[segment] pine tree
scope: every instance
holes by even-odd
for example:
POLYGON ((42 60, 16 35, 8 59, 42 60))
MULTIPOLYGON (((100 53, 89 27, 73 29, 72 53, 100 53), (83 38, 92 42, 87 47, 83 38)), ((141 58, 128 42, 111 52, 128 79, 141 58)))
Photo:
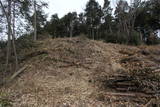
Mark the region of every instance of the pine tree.
POLYGON ((89 36, 93 39, 95 39, 95 30, 97 33, 98 35, 98 30, 100 26, 101 22, 102 14, 103 16, 101 6, 100 7, 99 3, 94 0, 91 0, 87 3, 85 11, 86 23, 88 27, 88 32, 89 36))
POLYGON ((112 30, 112 19, 113 21, 112 12, 112 8, 110 6, 110 1, 108 0, 104 0, 103 11, 103 21, 104 19, 103 27, 105 27, 101 29, 103 29, 107 32, 110 33, 114 32, 112 30))

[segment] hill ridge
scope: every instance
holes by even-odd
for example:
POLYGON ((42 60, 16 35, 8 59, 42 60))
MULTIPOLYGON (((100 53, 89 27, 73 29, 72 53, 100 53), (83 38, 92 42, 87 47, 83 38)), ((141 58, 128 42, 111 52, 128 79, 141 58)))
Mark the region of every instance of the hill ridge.
POLYGON ((22 61, 23 61, 22 65, 28 66, 24 73, 19 76, 14 82, 7 87, 1 89, 2 92, 7 93, 6 97, 12 100, 13 107, 31 106, 36 107, 36 106, 41 107, 51 107, 56 105, 61 107, 65 105, 72 106, 84 105, 86 107, 90 107, 98 105, 106 106, 107 105, 113 105, 118 106, 119 104, 124 105, 128 103, 131 105, 144 104, 158 94, 157 91, 152 89, 160 85, 156 83, 160 80, 152 80, 152 78, 156 78, 155 73, 150 73, 157 70, 156 75, 160 73, 158 67, 160 63, 157 59, 155 62, 154 56, 158 59, 159 46, 149 47, 139 47, 129 46, 107 43, 107 44, 100 41, 96 41, 81 37, 76 37, 74 38, 69 38, 47 39, 43 41, 38 41, 39 47, 34 48, 26 51, 22 61), (145 98, 147 101, 140 100, 138 104, 136 98, 134 97, 138 98, 137 93, 141 94, 141 99, 145 98), (120 95, 113 94, 113 92, 123 94, 121 95, 125 98, 122 100, 120 95), (146 88, 138 87, 135 85, 140 85, 139 82, 145 82, 140 84, 146 88), (146 84, 154 85, 150 90, 146 84), (152 82, 147 81, 148 78, 152 82), (124 94, 124 92, 128 92, 128 94, 124 94), (143 70, 137 73, 136 70, 138 71, 143 70), (143 78, 145 75, 147 79, 143 78), (146 55, 147 51, 149 53, 146 55))

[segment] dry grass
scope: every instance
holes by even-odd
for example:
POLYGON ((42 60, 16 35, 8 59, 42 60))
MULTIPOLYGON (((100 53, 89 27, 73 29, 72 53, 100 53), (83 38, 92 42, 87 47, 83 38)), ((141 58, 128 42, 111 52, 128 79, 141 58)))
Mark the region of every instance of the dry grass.
MULTIPOLYGON (((0 89, 2 93, 8 93, 4 96, 12 101, 13 107, 101 107, 118 107, 122 106, 129 107, 133 107, 145 105, 152 98, 140 97, 132 97, 115 95, 106 93, 116 92, 116 90, 105 87, 104 83, 105 83, 107 79, 114 75, 124 73, 128 75, 128 71, 138 69, 142 67, 154 67, 159 64, 157 61, 153 61, 150 57, 150 53, 158 56, 158 53, 152 51, 145 55, 141 51, 143 47, 136 47, 120 45, 112 44, 107 44, 100 41, 94 41, 81 37, 75 38, 52 39, 47 39, 44 41, 38 41, 39 47, 28 50, 29 51, 25 50, 23 61, 22 65, 28 66, 23 75, 21 75, 14 81, 7 86, 0 89)), ((155 50, 158 48, 154 46, 155 50)))

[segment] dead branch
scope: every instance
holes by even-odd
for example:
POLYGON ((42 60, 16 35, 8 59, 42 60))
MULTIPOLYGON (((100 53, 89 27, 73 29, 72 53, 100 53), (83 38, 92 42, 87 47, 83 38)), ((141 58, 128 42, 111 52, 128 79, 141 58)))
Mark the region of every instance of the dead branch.
POLYGON ((109 92, 104 95, 111 96, 120 96, 133 97, 139 97, 152 98, 154 96, 144 94, 142 93, 117 93, 109 92))
POLYGON ((13 74, 7 82, 11 82, 13 80, 20 74, 28 67, 26 66, 23 67, 13 74))

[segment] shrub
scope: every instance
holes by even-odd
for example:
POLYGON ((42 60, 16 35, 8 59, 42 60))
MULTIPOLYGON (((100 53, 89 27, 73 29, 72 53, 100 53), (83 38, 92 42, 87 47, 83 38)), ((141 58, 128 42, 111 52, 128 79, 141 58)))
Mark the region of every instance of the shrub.
POLYGON ((7 43, 4 41, 0 41, 0 49, 4 49, 6 47, 7 43))
POLYGON ((134 30, 130 36, 131 36, 129 43, 129 44, 134 45, 140 45, 142 42, 140 38, 140 34, 137 32, 135 31, 134 30))
POLYGON ((128 39, 125 33, 120 33, 120 36, 117 32, 115 33, 110 33, 106 32, 101 36, 104 37, 105 37, 105 41, 107 42, 114 43, 126 44, 128 40, 128 39))
POLYGON ((21 49, 23 49, 27 48, 28 49, 34 47, 35 47, 35 45, 32 38, 34 36, 30 35, 26 35, 19 37, 16 41, 16 45, 18 53, 21 49))

